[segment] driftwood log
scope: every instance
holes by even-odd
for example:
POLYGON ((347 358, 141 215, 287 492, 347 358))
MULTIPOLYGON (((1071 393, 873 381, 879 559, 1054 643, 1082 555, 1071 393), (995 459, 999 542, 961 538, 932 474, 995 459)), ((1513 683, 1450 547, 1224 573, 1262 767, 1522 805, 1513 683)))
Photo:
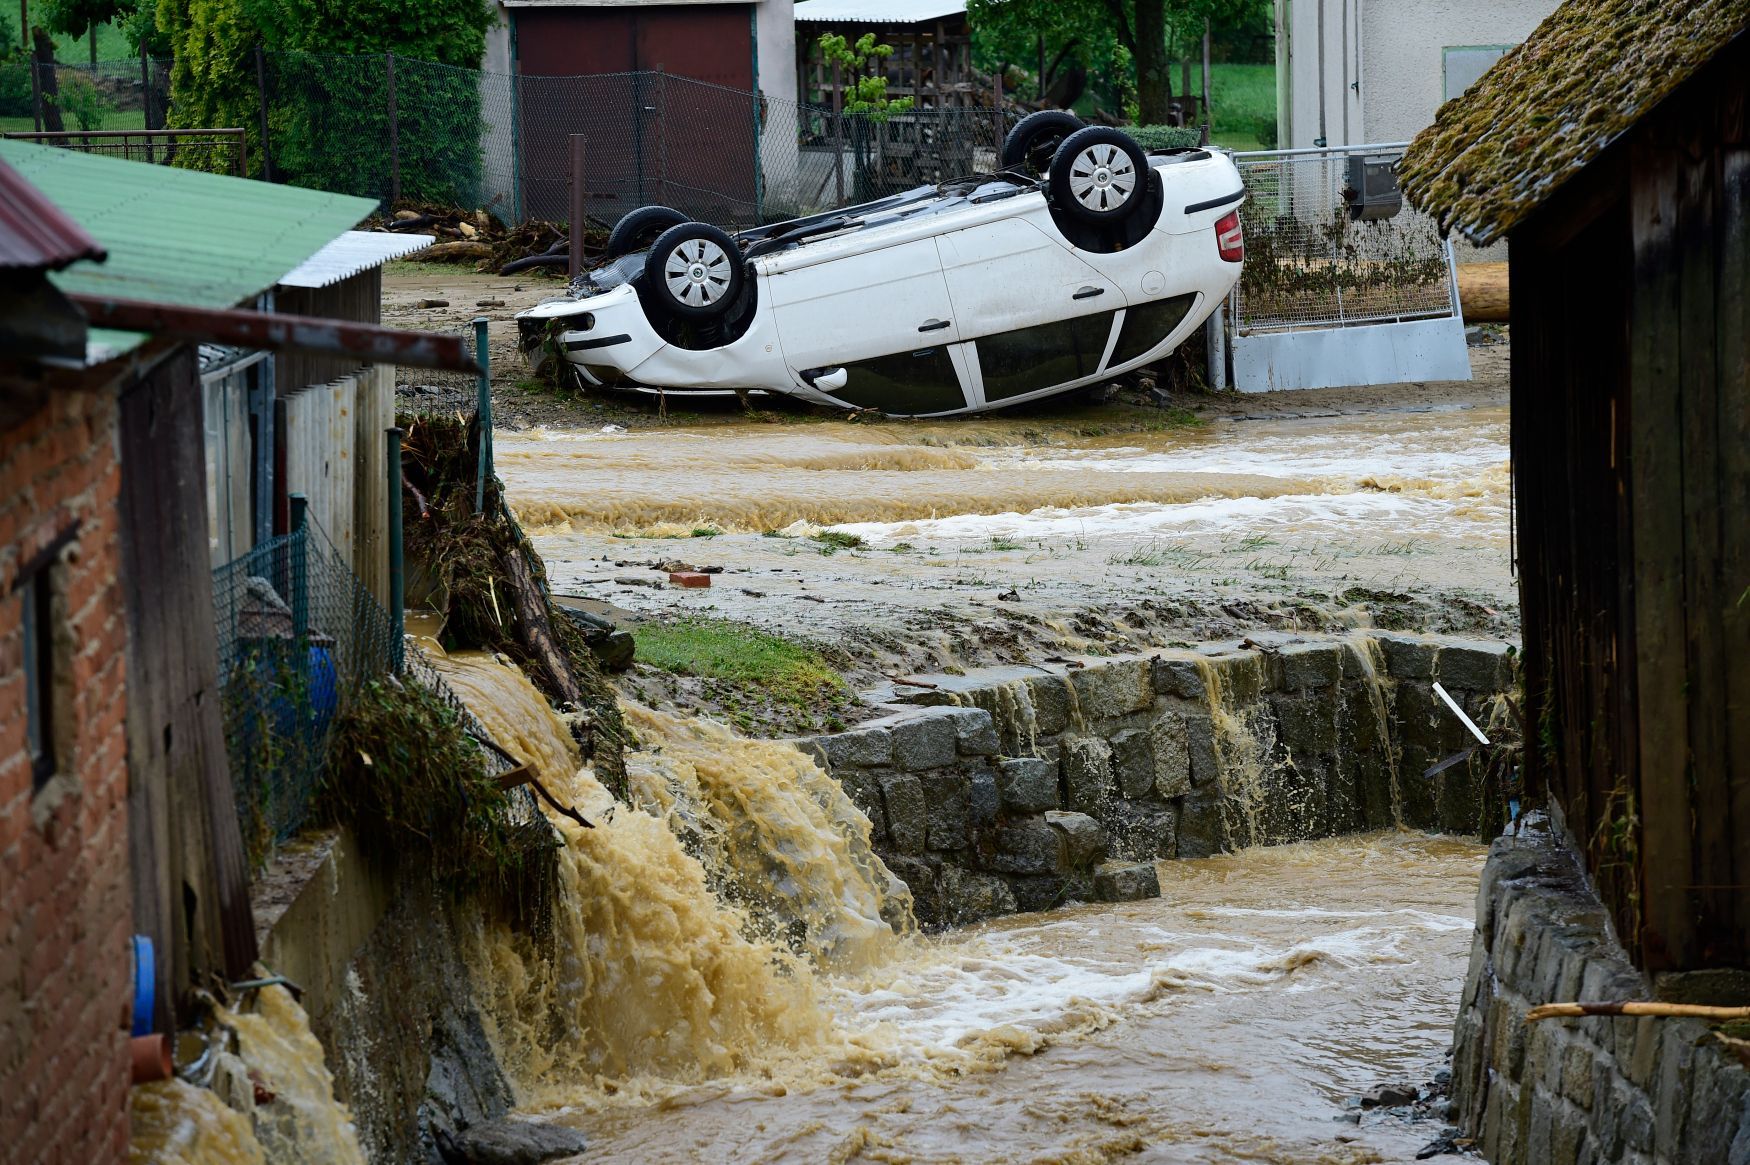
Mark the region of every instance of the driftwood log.
POLYGON ((475 262, 485 259, 490 255, 492 248, 487 242, 459 240, 436 244, 422 251, 415 253, 413 257, 421 261, 456 262, 475 262))
POLYGON ((546 674, 556 692, 575 709, 585 707, 581 687, 554 635, 544 595, 520 546, 514 545, 503 551, 501 559, 517 618, 517 624, 524 647, 546 674))
POLYGON ((1531 1008, 1526 1015, 1526 1022, 1534 1022, 1549 1018, 1603 1016, 1644 1016, 1674 1018, 1696 1018, 1719 1022, 1750 1019, 1750 1007, 1733 1007, 1681 1004, 1652 1001, 1603 1001, 1599 1002, 1566 1002, 1545 1004, 1531 1008))
POLYGON ((1459 264, 1456 269, 1460 300, 1466 323, 1485 322, 1509 323, 1508 263, 1491 263, 1459 264))

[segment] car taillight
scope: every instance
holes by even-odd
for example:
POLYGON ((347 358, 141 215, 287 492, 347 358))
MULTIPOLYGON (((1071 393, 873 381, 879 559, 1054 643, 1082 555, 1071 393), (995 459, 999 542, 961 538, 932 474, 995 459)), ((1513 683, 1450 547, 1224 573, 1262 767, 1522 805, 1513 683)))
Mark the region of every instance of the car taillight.
POLYGON ((1230 262, 1241 262, 1244 257, 1243 233, 1239 213, 1235 211, 1218 220, 1215 225, 1219 253, 1222 260, 1230 262))

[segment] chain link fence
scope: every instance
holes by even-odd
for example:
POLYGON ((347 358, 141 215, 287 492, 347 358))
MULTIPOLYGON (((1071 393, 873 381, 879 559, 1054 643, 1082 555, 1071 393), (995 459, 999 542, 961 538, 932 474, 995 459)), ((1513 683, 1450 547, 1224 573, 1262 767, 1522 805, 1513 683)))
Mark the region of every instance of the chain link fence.
POLYGON ((1378 146, 1351 149, 1238 154, 1233 158, 1249 195, 1241 208, 1247 258, 1232 303, 1235 330, 1241 333, 1436 318, 1456 311, 1448 249, 1433 219, 1405 203, 1391 215, 1369 221, 1353 219, 1344 191, 1350 180, 1350 158, 1378 155, 1378 146))
POLYGON ((214 571, 214 597, 223 715, 239 822, 248 852, 256 862, 304 825, 326 760, 330 731, 343 701, 366 679, 389 672, 394 666, 393 626, 389 617, 318 526, 307 519, 299 530, 264 542, 214 571))
POLYGON ((637 206, 662 202, 703 220, 734 226, 754 225, 995 167, 1004 123, 986 109, 917 110, 885 117, 847 114, 655 71, 558 77, 496 74, 394 56, 273 53, 262 57, 258 97, 267 112, 265 141, 253 121, 249 126, 252 174, 303 186, 375 198, 483 208, 509 224, 570 217, 572 134, 585 138, 583 186, 587 213, 609 225, 637 206))

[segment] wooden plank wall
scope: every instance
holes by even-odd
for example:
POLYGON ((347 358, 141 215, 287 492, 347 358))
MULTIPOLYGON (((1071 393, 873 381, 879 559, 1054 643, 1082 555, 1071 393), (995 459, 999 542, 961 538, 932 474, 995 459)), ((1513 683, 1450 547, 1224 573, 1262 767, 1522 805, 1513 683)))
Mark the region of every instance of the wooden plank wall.
POLYGON ((178 993, 213 974, 244 978, 257 955, 244 854, 232 791, 221 714, 207 524, 202 398, 193 349, 183 344, 122 393, 120 526, 128 626, 128 744, 130 836, 137 891, 154 899, 139 916, 153 916, 169 933, 155 934, 178 993))
POLYGON ((308 514, 351 567, 354 562, 354 464, 357 429, 356 414, 360 380, 356 373, 286 397, 284 442, 286 451, 285 484, 286 493, 303 493, 308 501, 308 514))
POLYGON ((1527 759, 1528 782, 1549 792, 1573 835, 1631 953, 1649 971, 1750 966, 1750 289, 1750 39, 1741 37, 1512 235, 1513 425, 1517 526, 1532 742, 1527 759))
POLYGON ((249 550, 253 544, 253 515, 251 501, 251 437, 248 400, 251 371, 246 369, 203 385, 208 503, 208 526, 212 566, 221 566, 249 550))
POLYGON ((386 610, 389 602, 389 562, 387 534, 388 481, 385 431, 394 424, 395 366, 379 364, 363 371, 359 380, 355 413, 354 460, 354 561, 356 574, 386 610))

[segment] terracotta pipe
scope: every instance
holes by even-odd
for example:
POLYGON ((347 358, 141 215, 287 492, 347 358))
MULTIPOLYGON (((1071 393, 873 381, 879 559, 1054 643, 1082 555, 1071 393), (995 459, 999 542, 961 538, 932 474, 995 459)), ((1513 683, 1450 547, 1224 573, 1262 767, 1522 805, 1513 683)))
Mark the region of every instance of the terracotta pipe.
POLYGON ((130 1038, 130 1047, 132 1070, 132 1083, 137 1084, 167 1079, 173 1074, 172 1056, 169 1038, 163 1032, 130 1038))

